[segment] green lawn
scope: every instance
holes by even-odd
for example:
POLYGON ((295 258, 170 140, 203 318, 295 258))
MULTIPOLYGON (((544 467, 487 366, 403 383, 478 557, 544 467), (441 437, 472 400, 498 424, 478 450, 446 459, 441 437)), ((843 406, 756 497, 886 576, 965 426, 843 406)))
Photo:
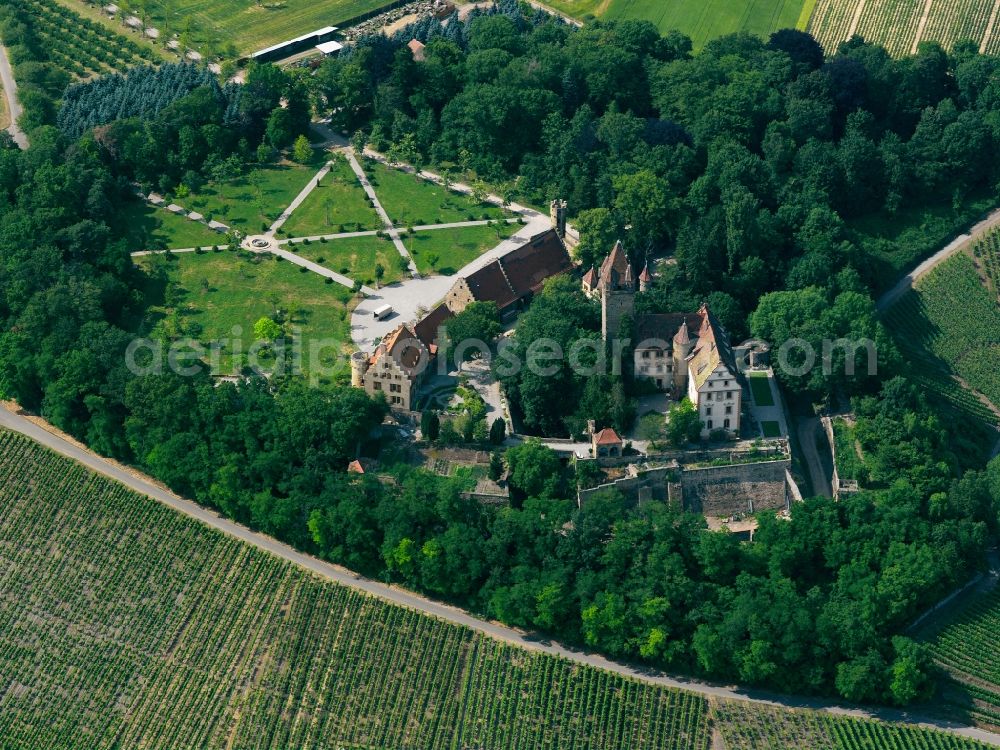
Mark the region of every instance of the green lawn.
POLYGON ((501 208, 492 204, 475 204, 471 197, 450 191, 445 191, 444 187, 418 178, 411 174, 390 168, 378 162, 370 164, 369 179, 383 207, 398 228, 410 226, 467 221, 501 217, 505 214, 501 208))
POLYGON ((208 228, 205 224, 187 219, 139 201, 128 203, 119 211, 116 217, 120 229, 124 231, 129 252, 153 249, 175 249, 226 244, 226 236, 208 228))
POLYGON ((290 237, 296 237, 332 234, 347 231, 372 230, 381 228, 382 224, 375 210, 370 206, 363 188, 343 156, 335 154, 331 171, 320 184, 294 212, 282 228, 284 234, 290 237))
POLYGON ((256 169, 249 169, 245 174, 221 183, 211 182, 187 196, 173 198, 174 202, 227 224, 248 234, 257 234, 263 230, 265 224, 270 225, 308 183, 318 169, 316 164, 304 165, 288 162, 256 169))
POLYGON ((769 383, 769 379, 767 373, 763 372, 749 372, 749 382, 754 401, 759 406, 773 406, 775 405, 769 383))
POLYGON ((595 15, 607 20, 620 19, 646 20, 653 23, 663 32, 676 29, 691 37, 695 49, 699 49, 712 38, 739 31, 746 31, 765 37, 777 29, 797 27, 804 0, 561 0, 548 0, 547 4, 560 11, 578 17, 595 15))
MULTIPOLYGON (((385 5, 387 0, 281 0, 277 2, 250 0, 150 0, 144 6, 149 17, 149 23, 161 30, 161 37, 167 39, 174 33, 187 35, 193 45, 206 52, 216 49, 224 51, 227 44, 232 43, 239 54, 246 55, 275 43, 291 39, 328 25, 341 26, 343 21, 385 5)), ((83 4, 74 2, 74 7, 83 4)))
MULTIPOLYGON (((304 369, 309 370, 310 345, 318 346, 320 340, 332 339, 330 350, 347 351, 350 346, 350 308, 352 301, 351 291, 338 284, 328 284, 316 274, 301 271, 299 267, 270 255, 249 256, 244 253, 224 251, 196 254, 145 256, 136 261, 151 274, 145 289, 149 310, 140 333, 157 338, 190 338, 205 343, 223 341, 219 372, 226 375, 233 371, 234 349, 238 344, 245 353, 253 342, 253 325, 261 317, 274 315, 276 307, 287 315, 286 335, 294 327, 301 330, 304 369)), ((320 359, 326 365, 333 364, 333 353, 320 359)))
POLYGON ((636 433, 640 439, 651 441, 661 441, 665 439, 666 435, 666 422, 663 414, 655 411, 650 411, 643 415, 639 418, 636 433))
POLYGON ((775 421, 765 421, 761 423, 764 438, 776 438, 781 437, 780 426, 779 422, 775 421))
POLYGON ((418 231, 411 235, 403 234, 402 241, 412 256, 420 272, 424 274, 440 273, 446 275, 453 274, 482 254, 498 245, 502 238, 510 237, 520 226, 516 224, 504 224, 499 227, 500 239, 497 235, 497 226, 475 226, 450 229, 418 231))
POLYGON ((370 286, 375 284, 375 267, 379 262, 386 271, 381 283, 387 284, 400 280, 403 275, 400 265, 400 256, 392 242, 387 238, 371 236, 335 239, 324 242, 311 242, 307 245, 301 242, 285 247, 293 252, 337 272, 370 286))

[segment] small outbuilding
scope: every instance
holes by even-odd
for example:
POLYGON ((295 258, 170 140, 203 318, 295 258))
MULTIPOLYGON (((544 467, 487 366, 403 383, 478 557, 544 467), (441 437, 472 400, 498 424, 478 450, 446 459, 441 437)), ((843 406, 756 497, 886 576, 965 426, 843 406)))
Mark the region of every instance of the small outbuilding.
POLYGON ((619 457, 622 455, 623 441, 613 428, 608 427, 592 434, 592 445, 593 455, 598 458, 619 457))

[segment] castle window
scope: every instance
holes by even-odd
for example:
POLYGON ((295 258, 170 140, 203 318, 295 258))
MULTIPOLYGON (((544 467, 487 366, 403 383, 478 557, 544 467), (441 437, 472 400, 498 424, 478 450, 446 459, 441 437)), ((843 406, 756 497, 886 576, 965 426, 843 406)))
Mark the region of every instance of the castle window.
POLYGON ((706 425, 709 430, 713 429, 713 420, 709 419, 706 425))
POLYGON ((709 406, 707 407, 706 408, 706 412, 705 412, 707 416, 711 416, 712 414, 712 408, 713 407, 709 406))
POLYGON ((725 406, 725 413, 728 414, 732 414, 732 409, 734 408, 730 405, 725 406))
POLYGON ((382 390, 382 383, 379 381, 374 381, 374 389, 380 391, 382 390))
POLYGON ((730 428, 730 418, 729 420, 728 418, 724 420, 724 427, 726 428, 730 428))
POLYGON ((642 354, 642 358, 645 359, 649 359, 649 355, 650 355, 649 351, 643 351, 642 354))

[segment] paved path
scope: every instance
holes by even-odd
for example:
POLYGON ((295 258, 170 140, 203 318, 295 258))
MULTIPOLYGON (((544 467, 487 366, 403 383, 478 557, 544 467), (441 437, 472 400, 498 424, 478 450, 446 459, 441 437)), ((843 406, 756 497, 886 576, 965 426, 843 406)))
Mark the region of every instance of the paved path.
MULTIPOLYGON (((305 258, 276 244, 272 244, 269 249, 265 251, 280 257, 294 264, 307 269, 319 275, 332 280, 348 288, 353 288, 355 282, 351 279, 305 258)), ((367 295, 373 295, 377 294, 376 290, 363 285, 360 290, 367 295)))
POLYGON ((379 201, 378 197, 357 160, 352 150, 345 147, 342 151, 364 190, 373 204, 376 211, 383 223, 389 236, 401 257, 408 261, 411 276, 415 278, 419 277, 419 272, 413 260, 401 239, 397 229, 379 201))
POLYGON ((922 262, 906 275, 891 289, 885 293, 878 299, 876 307, 879 312, 885 312, 901 297, 912 288, 917 281, 938 265, 966 247, 987 232, 1000 224, 1000 209, 996 209, 985 218, 973 226, 969 231, 958 236, 939 251, 922 262))
POLYGON ((845 40, 852 38, 856 33, 866 2, 866 0, 859 0, 848 31, 845 36, 845 40))
POLYGON ((131 252, 129 257, 140 257, 152 255, 159 255, 169 253, 173 254, 178 253, 192 253, 198 251, 201 247, 192 247, 190 248, 182 248, 163 250, 147 250, 131 252))
POLYGON ((911 54, 916 54, 919 45, 923 38, 924 31, 932 8, 933 0, 926 0, 922 14, 911 49, 911 54))
POLYGON ((272 238, 278 230, 287 220, 291 215, 306 199, 319 184, 324 177, 329 173, 332 167, 332 162, 327 162, 284 210, 276 220, 269 228, 266 234, 272 238))
POLYGON ((28 419, 0 405, 0 426, 17 431, 103 475, 215 529, 299 566, 322 578, 369 594, 391 603, 424 613, 532 651, 550 654, 581 664, 638 679, 647 683, 685 690, 715 698, 741 700, 770 705, 819 710, 836 714, 903 722, 941 729, 1000 747, 1000 734, 891 709, 863 709, 842 706, 819 699, 787 696, 672 677, 649 668, 613 662, 599 655, 567 647, 539 636, 475 617, 460 609, 434 601, 405 590, 362 577, 351 571, 304 554, 267 536, 244 527, 173 493, 157 482, 130 469, 103 458, 28 419))
POLYGON ((809 471, 814 496, 832 497, 832 486, 831 481, 827 474, 819 454, 816 443, 820 422, 819 418, 814 417, 799 420, 798 427, 798 438, 803 455, 809 471))
POLYGON ((27 136, 21 129, 18 122, 23 110, 17 98, 17 87, 6 49, 0 44, 0 76, 7 101, 11 123, 8 129, 17 145, 22 149, 27 149, 29 145, 27 136))

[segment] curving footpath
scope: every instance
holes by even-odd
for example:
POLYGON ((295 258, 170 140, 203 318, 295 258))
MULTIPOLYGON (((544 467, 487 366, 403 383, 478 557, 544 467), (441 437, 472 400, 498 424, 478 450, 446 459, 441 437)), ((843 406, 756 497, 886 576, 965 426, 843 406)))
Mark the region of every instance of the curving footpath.
POLYGON ((29 145, 28 138, 19 126, 18 121, 23 111, 17 98, 17 87, 6 49, 0 44, 0 75, 8 105, 11 123, 8 129, 17 145, 22 149, 27 149, 29 145))
POLYGON ((458 608, 430 600, 408 591, 364 578, 348 570, 302 553, 280 542, 242 526, 173 493, 155 481, 92 452, 43 427, 0 404, 0 426, 14 430, 79 463, 132 489, 224 533, 248 543, 306 569, 323 578, 367 593, 394 604, 404 606, 530 650, 547 653, 578 663, 665 687, 690 691, 708 697, 745 701, 782 707, 818 710, 836 714, 906 723, 945 731, 1000 747, 1000 734, 921 716, 904 711, 885 709, 868 710, 843 706, 816 699, 786 696, 671 677, 653 669, 614 662, 599 655, 576 650, 538 636, 475 617, 458 608))

